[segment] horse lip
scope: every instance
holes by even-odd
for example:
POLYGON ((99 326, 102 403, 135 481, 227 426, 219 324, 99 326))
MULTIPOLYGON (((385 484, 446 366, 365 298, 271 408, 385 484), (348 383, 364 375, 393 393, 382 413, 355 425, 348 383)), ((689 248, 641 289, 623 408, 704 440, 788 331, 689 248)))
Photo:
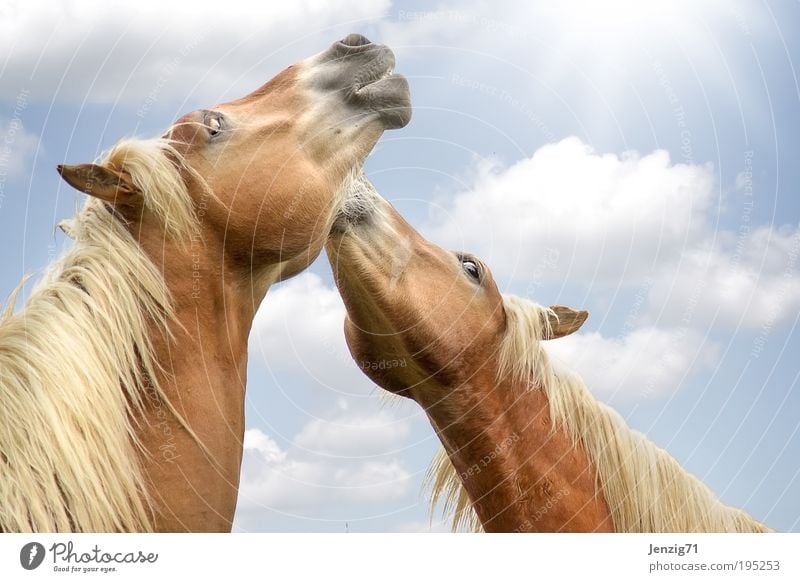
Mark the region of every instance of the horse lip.
POLYGON ((362 105, 380 116, 386 129, 396 129, 406 126, 410 121, 412 114, 410 88, 407 80, 403 75, 391 73, 363 87, 357 93, 362 105))
POLYGON ((389 67, 381 74, 375 78, 366 81, 357 85, 356 92, 360 91, 366 87, 373 85, 388 78, 395 76, 400 76, 394 74, 394 67, 389 67))

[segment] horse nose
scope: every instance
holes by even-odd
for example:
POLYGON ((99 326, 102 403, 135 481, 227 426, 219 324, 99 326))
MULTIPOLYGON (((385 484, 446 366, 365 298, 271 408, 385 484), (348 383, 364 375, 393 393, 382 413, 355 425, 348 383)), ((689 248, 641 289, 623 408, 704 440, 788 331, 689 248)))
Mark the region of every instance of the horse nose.
POLYGON ((353 49, 367 46, 373 44, 370 40, 363 35, 355 33, 349 34, 339 42, 340 45, 349 49, 353 49))

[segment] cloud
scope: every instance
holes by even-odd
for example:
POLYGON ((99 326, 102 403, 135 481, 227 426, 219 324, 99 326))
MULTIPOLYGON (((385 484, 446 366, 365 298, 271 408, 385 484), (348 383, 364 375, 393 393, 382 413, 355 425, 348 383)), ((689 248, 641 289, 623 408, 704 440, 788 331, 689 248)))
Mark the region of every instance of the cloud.
POLYGON ((352 469, 344 468, 337 469, 334 475, 334 480, 342 489, 338 494, 344 499, 354 502, 377 502, 401 498, 406 495, 409 490, 411 476, 400 460, 395 458, 387 461, 368 461, 352 469))
POLYGON ((695 325, 706 325, 714 321, 733 327, 744 326, 750 328, 769 327, 793 317, 800 311, 800 279, 797 275, 800 270, 800 228, 788 225, 780 227, 763 226, 752 229, 744 225, 739 232, 722 231, 714 244, 706 243, 686 250, 679 261, 661 267, 656 274, 648 299, 650 304, 648 317, 650 321, 688 318, 695 319, 695 325))
MULTIPOLYGON (((364 506, 357 509, 362 513, 371 511, 370 505, 403 498, 409 491, 411 476, 400 458, 389 455, 370 459, 322 456, 313 454, 297 446, 297 442, 285 450, 261 430, 253 428, 246 431, 239 498, 239 508, 243 513, 252 514, 270 510, 302 513, 314 512, 321 516, 318 508, 325 507, 332 511, 343 510, 342 503, 357 503, 364 506)), ((368 428, 362 438, 369 450, 373 449, 367 441, 373 430, 368 428)), ((404 439, 407 431, 395 432, 395 437, 404 439)), ((354 446, 348 448, 353 452, 357 452, 354 446)), ((358 429, 351 429, 354 436, 358 429)), ((309 432, 304 429, 300 434, 309 432)))
POLYGON ((407 419, 398 419, 386 409, 373 414, 355 413, 343 413, 331 418, 321 418, 312 420, 305 425, 294 441, 298 447, 328 455, 339 456, 351 456, 386 454, 403 445, 410 429, 407 419))
POLYGON ((687 328, 667 329, 644 327, 615 338, 605 337, 597 332, 581 333, 545 343, 547 351, 568 368, 578 373, 592 392, 605 399, 618 397, 639 399, 660 397, 675 392, 693 374, 717 364, 720 348, 695 331, 687 328))
POLYGON ((290 508, 303 507, 320 500, 319 490, 314 487, 324 481, 324 468, 322 464, 289 457, 287 451, 282 450, 277 443, 258 429, 248 429, 245 433, 244 448, 239 495, 239 506, 244 510, 263 507, 274 508, 290 508))
POLYGON ((308 0, 254 3, 241 0, 228 0, 222 10, 218 2, 199 0, 191 3, 191 8, 175 12, 174 5, 156 2, 134 4, 96 0, 53 4, 45 0, 13 0, 0 6, 0 50, 6 57, 0 96, 9 97, 23 87, 29 89, 33 100, 49 102, 55 97, 109 103, 124 102, 141 105, 148 94, 157 100, 201 94, 205 98, 218 97, 229 88, 253 89, 268 79, 263 62, 268 61, 272 73, 311 54, 309 47, 313 45, 320 49, 367 21, 380 17, 388 7, 388 1, 347 0, 331 3, 308 0), (298 22, 302 22, 302 35, 298 31, 298 22))
MULTIPOLYGON (((417 489, 419 476, 407 468, 413 430, 424 430, 426 435, 431 432, 427 422, 418 424, 425 414, 410 402, 389 408, 375 393, 381 393, 354 364, 345 344, 343 329, 345 309, 336 289, 314 273, 306 272, 274 287, 257 313, 250 338, 250 365, 269 370, 278 386, 286 388, 290 414, 298 417, 298 405, 307 419, 279 445, 279 436, 269 436, 275 428, 254 428, 250 417, 246 433, 239 501, 236 522, 239 529, 266 531, 274 528, 276 514, 288 514, 296 518, 340 521, 369 520, 397 509, 398 502, 417 489)), ((272 393, 265 405, 255 408, 269 411, 268 415, 280 414, 281 399, 272 393)), ((250 374, 248 393, 263 392, 257 384, 260 374, 250 374)), ((404 505, 413 506, 417 500, 407 499, 404 505)))
POLYGON ((271 290, 256 315, 250 337, 250 356, 253 361, 260 362, 274 373, 280 375, 291 374, 294 382, 301 381, 330 396, 373 394, 375 387, 358 368, 351 357, 344 339, 343 326, 346 311, 337 290, 331 285, 326 285, 317 274, 306 272, 283 283, 271 290))
MULTIPOLYGON (((628 58, 639 56, 627 54, 632 43, 642 46, 657 46, 671 40, 676 32, 699 34, 701 30, 695 22, 687 21, 686 15, 688 10, 699 18, 713 17, 720 9, 712 0, 670 0, 650 2, 645 5, 635 0, 608 0, 601 5, 587 0, 566 0, 556 3, 538 3, 522 4, 509 0, 503 0, 489 4, 478 1, 439 2, 433 10, 398 8, 394 13, 396 21, 383 23, 383 30, 399 42, 413 43, 430 42, 455 42, 475 39, 478 46, 496 34, 503 35, 505 42, 494 48, 498 51, 517 52, 521 44, 556 47, 563 51, 571 51, 587 45, 595 47, 594 55, 583 55, 584 62, 609 56, 628 58)), ((752 14, 744 1, 730 2, 747 16, 752 14)))
POLYGON ((9 119, 0 118, 0 178, 5 179, 25 175, 29 169, 29 163, 38 150, 40 141, 38 136, 27 131, 24 127, 20 116, 16 115, 9 119))
POLYGON ((498 273, 526 278, 546 256, 552 257, 548 269, 540 269, 541 278, 558 282, 565 278, 609 282, 629 281, 650 272, 654 260, 677 256, 688 241, 699 239, 705 223, 696 217, 704 214, 714 197, 714 177, 709 165, 673 164, 667 151, 659 150, 644 156, 631 151, 621 155, 597 153, 578 138, 572 137, 541 147, 531 156, 504 169, 495 163, 480 163, 472 187, 455 195, 427 229, 433 238, 449 246, 479 252, 498 273))
POLYGON ((532 156, 503 169, 496 163, 480 163, 469 188, 440 203, 444 210, 435 215, 425 229, 434 240, 451 247, 474 251, 483 257, 498 276, 521 280, 535 286, 564 282, 591 288, 596 296, 607 289, 647 287, 639 325, 672 326, 687 318, 698 329, 712 321, 726 326, 775 324, 792 316, 800 309, 800 283, 797 278, 800 231, 796 226, 751 225, 749 214, 736 231, 720 229, 710 207, 718 198, 711 165, 672 163, 667 152, 599 154, 576 137, 540 147, 532 156))
POLYGON ((541 147, 531 156, 504 169, 495 162, 479 164, 468 188, 439 203, 444 209, 425 228, 431 238, 450 247, 478 252, 500 278, 515 279, 531 288, 565 282, 584 290, 606 316, 600 319, 602 331, 585 332, 547 344, 549 351, 582 376, 591 390, 601 396, 631 398, 663 397, 679 389, 689 378, 718 364, 720 347, 711 332, 742 327, 768 330, 800 312, 800 283, 796 275, 800 265, 800 230, 795 226, 752 225, 750 213, 736 231, 721 229, 711 211, 719 199, 711 165, 673 163, 666 152, 600 154, 575 137, 541 147), (621 333, 611 337, 604 331, 618 322, 619 307, 635 294, 621 333), (611 304, 604 304, 612 292, 611 304))
POLYGON ((345 355, 338 349, 343 333, 343 325, 346 311, 337 290, 332 286, 325 284, 320 276, 314 273, 305 272, 273 288, 269 293, 268 298, 259 309, 253 323, 253 338, 266 353, 276 355, 276 364, 290 368, 295 367, 291 359, 297 355, 298 347, 304 347, 309 344, 314 348, 323 347, 322 351, 337 357, 345 355))
MULTIPOLYGON (((281 445, 263 429, 250 427, 246 433, 237 521, 237 527, 250 530, 269 531, 276 512, 309 519, 340 520, 371 519, 397 509, 398 502, 417 490, 419 477, 406 466, 413 443, 421 437, 413 431, 431 432, 420 408, 407 401, 389 408, 376 394, 382 394, 354 364, 345 344, 343 329, 345 309, 336 288, 314 273, 305 272, 273 288, 257 313, 250 338, 251 364, 269 369, 279 386, 285 386, 291 402, 291 413, 296 416, 299 402, 308 419, 281 445)), ((273 395, 269 403, 270 414, 279 414, 275 407, 281 401, 273 395)), ((247 391, 260 390, 252 382, 253 375, 247 391)), ((407 498, 404 505, 411 506, 418 502, 407 498)))
MULTIPOLYGON (((634 131, 631 121, 651 126, 653 112, 659 107, 659 94, 648 93, 644 81, 659 76, 659 71, 685 68, 686 54, 692 55, 692 69, 703 79, 704 87, 730 91, 729 66, 737 79, 739 62, 719 59, 719 43, 736 37, 729 32, 737 29, 748 36, 770 30, 775 25, 749 3, 739 0, 722 3, 709 0, 656 0, 644 3, 633 0, 541 2, 523 3, 507 0, 488 3, 482 0, 452 1, 437 2, 434 9, 398 7, 378 25, 383 39, 392 46, 402 47, 405 58, 417 55, 421 62, 436 63, 426 72, 440 79, 466 78, 480 82, 481 89, 456 83, 438 83, 436 90, 443 108, 462 112, 502 130, 497 109, 512 114, 515 128, 525 127, 552 140, 549 127, 558 125, 559 113, 578 123, 566 131, 589 135, 634 131), (465 88, 499 97, 492 106, 490 99, 471 107, 465 88), (640 115, 642 104, 639 94, 647 95, 647 110, 640 115), (487 102, 496 111, 484 113, 487 102)), ((747 94, 747 85, 741 82, 735 91, 747 94)), ((459 123, 469 123, 469 117, 459 117, 459 123)))

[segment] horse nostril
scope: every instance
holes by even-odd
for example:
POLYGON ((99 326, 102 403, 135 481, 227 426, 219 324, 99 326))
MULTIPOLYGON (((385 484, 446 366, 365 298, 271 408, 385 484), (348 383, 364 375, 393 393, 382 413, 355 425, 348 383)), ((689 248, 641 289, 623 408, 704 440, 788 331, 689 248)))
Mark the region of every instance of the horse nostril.
POLYGON ((371 41, 363 35, 355 33, 349 34, 343 39, 339 42, 344 45, 348 47, 356 47, 365 46, 371 44, 371 41))

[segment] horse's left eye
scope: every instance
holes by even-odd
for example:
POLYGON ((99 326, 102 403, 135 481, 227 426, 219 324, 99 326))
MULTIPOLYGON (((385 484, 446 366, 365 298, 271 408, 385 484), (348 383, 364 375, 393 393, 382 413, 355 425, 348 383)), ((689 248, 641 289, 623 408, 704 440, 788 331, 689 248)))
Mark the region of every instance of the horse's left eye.
POLYGON ((225 130, 225 121, 222 115, 213 111, 206 111, 204 118, 204 124, 208 132, 209 137, 212 138, 217 136, 225 130))
POLYGON ((208 120, 207 125, 209 129, 209 135, 212 136, 219 134, 222 129, 221 122, 219 117, 212 117, 208 120))
POLYGON ((480 268, 476 262, 470 259, 464 258, 462 261, 462 267, 464 270, 475 282, 480 283, 481 281, 481 273, 480 268))

